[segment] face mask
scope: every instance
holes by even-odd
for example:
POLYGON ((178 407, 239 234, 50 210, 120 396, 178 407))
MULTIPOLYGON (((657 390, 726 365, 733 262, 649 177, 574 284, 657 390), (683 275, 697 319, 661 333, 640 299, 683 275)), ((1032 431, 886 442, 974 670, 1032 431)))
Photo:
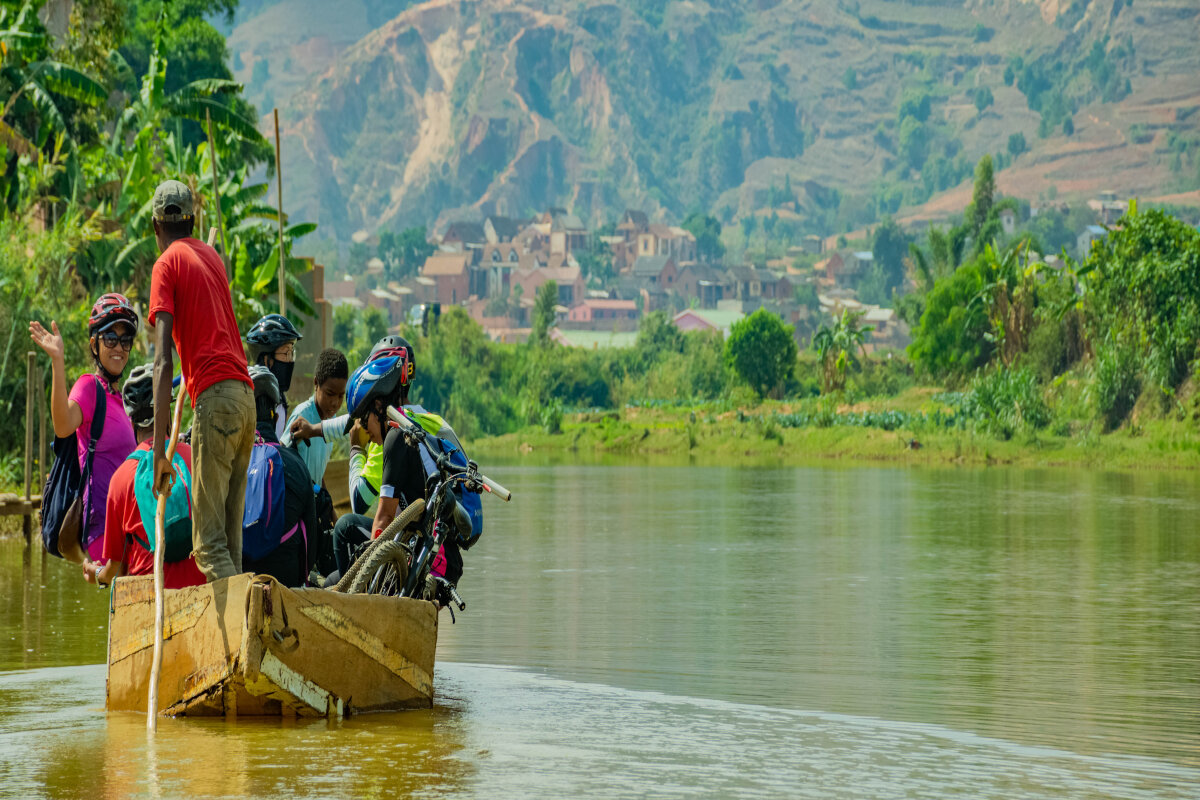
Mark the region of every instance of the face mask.
POLYGON ((285 394, 289 390, 295 362, 283 362, 275 359, 268 369, 276 377, 281 394, 285 394))

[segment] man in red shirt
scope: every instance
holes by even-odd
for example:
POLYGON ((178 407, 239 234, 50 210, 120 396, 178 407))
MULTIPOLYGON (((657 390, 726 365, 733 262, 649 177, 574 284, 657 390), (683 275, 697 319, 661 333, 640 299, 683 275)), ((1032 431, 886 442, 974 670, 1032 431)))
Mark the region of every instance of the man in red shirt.
POLYGON ((193 488, 193 550, 197 565, 210 583, 242 572, 242 523, 248 467, 255 430, 255 402, 223 262, 215 250, 193 237, 193 198, 188 186, 170 179, 157 186, 152 203, 153 224, 160 255, 152 270, 149 322, 157 330, 154 381, 154 484, 157 494, 169 488, 173 470, 165 455, 165 442, 170 430, 171 383, 173 374, 172 341, 179 354, 184 381, 194 409, 191 441, 194 455, 193 488))
MULTIPOLYGON (((154 554, 146 548, 154 532, 147 533, 135 493, 135 478, 139 462, 134 458, 126 458, 114 473, 108 487, 102 554, 107 564, 85 561, 83 568, 85 579, 103 586, 123 575, 148 575, 154 572, 154 554)), ((137 451, 149 451, 154 417, 152 402, 152 365, 143 365, 132 370, 122 392, 126 412, 130 418, 138 441, 137 451)), ((164 588, 181 588, 205 583, 205 578, 196 565, 194 557, 190 555, 182 560, 164 563, 164 588)), ((190 472, 191 466, 191 449, 181 442, 175 452, 182 457, 190 472)))

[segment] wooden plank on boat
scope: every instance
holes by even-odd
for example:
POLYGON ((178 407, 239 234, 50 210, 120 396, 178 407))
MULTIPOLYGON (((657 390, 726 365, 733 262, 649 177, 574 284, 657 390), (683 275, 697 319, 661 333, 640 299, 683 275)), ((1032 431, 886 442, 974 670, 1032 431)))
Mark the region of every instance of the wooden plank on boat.
POLYGON ((301 609, 304 614, 315 621, 334 636, 355 647, 373 660, 383 665, 422 692, 432 694, 432 675, 399 653, 386 646, 380 638, 362 628, 330 606, 326 605, 313 605, 301 609))
MULTIPOLYGON (((357 711, 426 707, 432 704, 432 682, 437 630, 437 607, 426 601, 370 595, 349 595, 314 589, 290 590, 267 576, 240 575, 207 585, 167 591, 163 668, 158 687, 161 708, 167 714, 252 716, 256 715, 321 716, 357 711)), ((118 579, 114 587, 109 636, 107 709, 145 711, 152 645, 153 583, 149 576, 118 579)))

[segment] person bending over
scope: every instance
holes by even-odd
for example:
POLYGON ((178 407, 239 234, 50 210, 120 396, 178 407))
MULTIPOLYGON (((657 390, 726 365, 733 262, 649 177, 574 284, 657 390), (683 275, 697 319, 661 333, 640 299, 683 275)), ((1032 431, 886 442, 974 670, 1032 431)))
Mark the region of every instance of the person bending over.
MULTIPOLYGON (((357 514, 372 516, 377 501, 382 474, 382 446, 367 442, 365 447, 352 449, 348 474, 348 488, 352 511, 357 514)), ((288 435, 282 438, 285 444, 305 442, 318 446, 314 439, 321 438, 326 443, 346 436, 349 414, 333 417, 321 417, 319 422, 310 412, 306 417, 293 414, 288 426, 288 435)), ((383 355, 395 355, 402 351, 413 354, 412 346, 402 337, 395 334, 382 337, 376 342, 365 361, 370 362, 383 355)), ((344 394, 345 384, 344 380, 341 385, 344 394)))
POLYGON ((243 566, 248 571, 270 575, 288 587, 303 586, 315 561, 319 547, 316 537, 322 534, 317 518, 312 479, 302 458, 292 449, 280 446, 275 434, 280 395, 275 375, 265 367, 256 364, 249 369, 254 386, 257 426, 262 443, 254 446, 276 449, 281 460, 284 484, 282 538, 270 551, 254 559, 249 552, 243 553, 243 566))
MULTIPOLYGON (((410 348, 400 348, 400 355, 381 355, 356 370, 348 385, 348 406, 351 410, 351 438, 356 448, 368 441, 382 446, 383 464, 379 501, 373 518, 350 513, 340 519, 334 533, 334 547, 339 573, 344 574, 359 546, 370 538, 378 536, 394 519, 401 509, 418 498, 426 498, 430 478, 436 477, 427 474, 418 449, 408 446, 399 428, 389 428, 386 415, 387 406, 401 406, 424 413, 422 408, 407 405, 408 395, 415 369, 410 348)), ((439 561, 444 559, 444 578, 456 585, 464 569, 458 540, 452 536, 445 540, 439 561)), ((457 445, 452 429, 446 424, 442 432, 457 445)))

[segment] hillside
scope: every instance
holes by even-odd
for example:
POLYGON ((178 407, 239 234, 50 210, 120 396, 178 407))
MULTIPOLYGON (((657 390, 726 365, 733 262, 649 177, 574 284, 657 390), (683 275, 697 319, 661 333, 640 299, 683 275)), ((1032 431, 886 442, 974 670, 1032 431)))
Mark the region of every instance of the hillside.
POLYGON ((250 100, 280 104, 283 120, 287 204, 343 242, 356 230, 404 227, 490 213, 518 215, 551 205, 566 205, 593 222, 633 205, 676 217, 700 206, 729 221, 765 206, 793 202, 807 228, 824 234, 853 229, 889 212, 911 219, 938 218, 965 206, 969 168, 983 152, 1007 153, 1014 133, 1027 144, 997 176, 1002 191, 1031 199, 1089 194, 1101 189, 1194 202, 1200 158, 1200 57, 1192 40, 1200 24, 1200 6, 1189 0, 822 0, 599 1, 433 0, 418 5, 400 0, 326 4, 312 0, 262 0, 243 9, 229 42, 239 78, 250 83, 250 100))

